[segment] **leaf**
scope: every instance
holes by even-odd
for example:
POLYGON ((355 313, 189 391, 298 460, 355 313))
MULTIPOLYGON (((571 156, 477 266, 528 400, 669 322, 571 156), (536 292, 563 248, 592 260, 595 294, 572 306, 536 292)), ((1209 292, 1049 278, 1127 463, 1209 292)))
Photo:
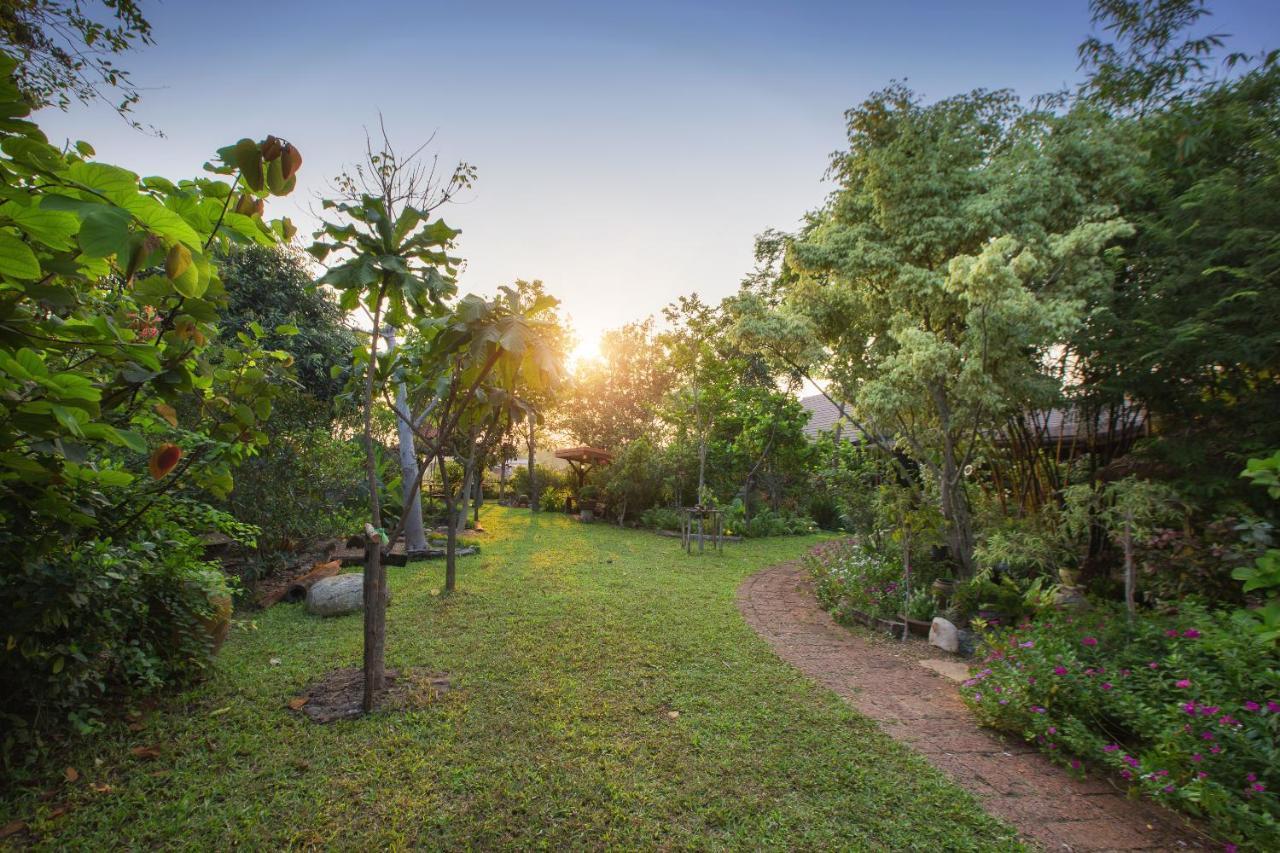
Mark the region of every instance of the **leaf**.
POLYGON ((112 786, 106 783, 98 782, 94 782, 89 785, 96 792, 102 794, 112 793, 113 790, 112 786))
POLYGON ((34 253, 26 243, 8 233, 0 232, 0 274, 23 280, 32 280, 41 278, 41 269, 34 253))
POLYGON ((149 470, 153 479, 160 480, 176 467, 182 456, 182 450, 174 444, 166 444, 156 449, 149 461, 149 470))
POLYGON ((78 236, 78 241, 82 252, 88 257, 101 258, 122 253, 129 243, 131 218, 127 211, 114 207, 101 205, 84 212, 78 236))
POLYGON ((64 251, 72 248, 71 239, 80 228, 80 220, 71 212, 33 207, 13 210, 9 216, 18 227, 32 237, 55 250, 64 251))
POLYGON ((18 819, 11 821, 0 828, 0 839, 4 839, 24 831, 28 828, 28 824, 23 820, 18 819))
POLYGON ((76 768, 68 766, 64 771, 64 777, 68 783, 74 783, 80 778, 80 774, 76 768))
POLYGON ((123 207, 128 202, 138 197, 138 176, 128 170, 107 164, 91 162, 75 162, 66 170, 66 176, 72 181, 95 191, 112 202, 123 207))
POLYGON ((158 747, 154 746, 138 746, 131 748, 130 752, 134 757, 145 760, 153 760, 160 757, 160 751, 158 747))
POLYGON ((301 709, 309 700, 309 696, 298 696, 288 700, 287 705, 290 709, 296 711, 301 709))
POLYGON ((163 402, 158 402, 154 407, 155 411, 172 427, 177 427, 178 423, 177 414, 173 406, 163 402))

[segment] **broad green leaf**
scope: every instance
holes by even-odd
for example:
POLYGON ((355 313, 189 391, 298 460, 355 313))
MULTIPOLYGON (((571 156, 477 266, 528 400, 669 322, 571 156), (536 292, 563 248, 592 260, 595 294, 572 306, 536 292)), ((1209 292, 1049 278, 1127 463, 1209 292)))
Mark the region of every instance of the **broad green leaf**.
POLYGON ((10 233, 0 231, 0 274, 22 280, 38 280, 42 275, 40 265, 34 253, 28 245, 10 233))
POLYGON ((64 173, 72 181, 92 190, 114 203, 122 207, 139 195, 137 175, 125 169, 101 163, 91 162, 74 162, 64 173))
POLYGON ((64 251, 72 248, 71 239, 80 227, 80 221, 73 213, 38 207, 24 207, 6 211, 14 223, 29 235, 55 250, 64 251))
POLYGON ((103 205, 98 205, 84 213, 78 236, 81 251, 87 256, 93 258, 105 258, 122 253, 126 249, 130 235, 130 214, 121 208, 103 205))

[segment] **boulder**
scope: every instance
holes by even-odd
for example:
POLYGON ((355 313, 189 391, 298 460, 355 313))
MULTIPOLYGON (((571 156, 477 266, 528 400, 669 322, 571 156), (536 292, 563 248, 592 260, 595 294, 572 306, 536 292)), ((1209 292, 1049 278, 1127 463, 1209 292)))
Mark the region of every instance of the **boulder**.
MULTIPOLYGON (((320 616, 334 616, 360 612, 363 608, 363 575, 359 573, 348 573, 322 579, 312 585, 307 592, 306 606, 309 613, 320 616)), ((390 593, 388 588, 385 598, 389 604, 390 593)))
POLYGON ((960 638, 958 629, 953 623, 941 617, 935 617, 932 621, 929 633, 929 643, 951 653, 957 653, 960 648, 960 638))

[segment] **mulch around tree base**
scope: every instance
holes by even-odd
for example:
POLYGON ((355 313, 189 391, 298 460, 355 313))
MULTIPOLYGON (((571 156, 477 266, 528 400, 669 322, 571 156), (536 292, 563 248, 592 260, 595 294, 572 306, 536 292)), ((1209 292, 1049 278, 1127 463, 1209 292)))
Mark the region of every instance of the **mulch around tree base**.
MULTIPOLYGON (((322 724, 361 716, 364 691, 363 671, 357 667, 347 667, 332 671, 306 689, 303 694, 286 703, 292 711, 305 715, 314 722, 322 724)), ((437 702, 451 687, 446 673, 433 673, 419 669, 411 669, 403 672, 388 670, 385 677, 385 688, 378 701, 376 712, 417 710, 437 702)))
POLYGON ((1022 742, 1008 740, 978 724, 962 701, 954 684, 918 664, 914 654, 893 652, 888 642, 864 637, 836 623, 817 603, 810 580, 797 562, 767 568, 746 579, 737 590, 737 606, 750 626, 772 646, 776 654, 815 681, 839 694, 865 715, 878 721, 887 733, 910 746, 976 796, 990 813, 1014 826, 1028 843, 1050 850, 1091 851, 1203 849, 1210 845, 1186 820, 1150 801, 1132 798, 1105 781, 1089 777, 1081 781, 1022 742))

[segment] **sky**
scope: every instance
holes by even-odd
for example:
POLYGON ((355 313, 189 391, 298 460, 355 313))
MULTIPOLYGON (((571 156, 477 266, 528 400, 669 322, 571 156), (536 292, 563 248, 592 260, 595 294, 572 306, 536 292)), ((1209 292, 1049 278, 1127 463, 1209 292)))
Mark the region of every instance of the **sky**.
MULTIPOLYGON (((376 130, 380 113, 397 149, 412 149, 431 137, 443 170, 462 159, 478 168, 476 187, 440 213, 461 231, 457 252, 467 260, 459 290, 487 294, 517 278, 542 279, 573 321, 582 357, 592 353, 602 331, 658 312, 679 295, 695 292, 712 301, 730 295, 752 266, 753 236, 769 228, 790 229, 831 190, 822 180, 830 153, 844 144, 844 111, 893 80, 903 80, 930 100, 978 88, 1010 88, 1027 97, 1078 81, 1076 47, 1091 30, 1086 0, 923 0, 819 2, 402 2, 141 0, 157 43, 121 58, 143 95, 134 116, 164 132, 163 138, 141 134, 103 106, 44 111, 39 117, 51 139, 88 139, 102 160, 173 179, 196 175, 215 149, 243 137, 282 136, 297 145, 305 160, 294 195, 270 201, 269 216, 289 215, 308 237, 317 200, 335 174, 361 157, 366 129, 376 130)), ((1280 45, 1280 4, 1275 0, 1217 0, 1206 29, 1231 35, 1230 48, 1253 52, 1280 45)))

